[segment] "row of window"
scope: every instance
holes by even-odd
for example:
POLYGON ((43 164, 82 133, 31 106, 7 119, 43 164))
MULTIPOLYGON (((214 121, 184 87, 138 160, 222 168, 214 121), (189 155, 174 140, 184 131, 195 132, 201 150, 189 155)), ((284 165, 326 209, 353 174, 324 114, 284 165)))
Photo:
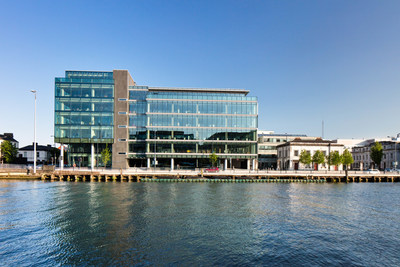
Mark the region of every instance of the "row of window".
MULTIPOLYGON (((289 151, 287 150, 282 150, 284 151, 279 150, 278 153, 278 157, 288 157, 289 153, 289 151)), ((294 154, 295 157, 296 155, 296 157, 300 155, 301 151, 297 150, 293 150, 294 154)), ((306 152, 310 154, 311 156, 317 151, 314 151, 306 150, 306 152)), ((319 150, 324 154, 322 155, 326 156, 328 152, 324 150, 319 150)), ((335 151, 330 151, 333 152, 335 151)))
POLYGON ((287 138, 282 138, 284 139, 278 138, 261 138, 260 137, 259 142, 263 142, 264 144, 264 142, 279 143, 290 141, 293 139, 287 138))
POLYGON ((113 115, 112 113, 108 114, 100 113, 74 113, 64 112, 62 113, 56 113, 55 120, 55 124, 68 125, 80 125, 107 126, 105 125, 112 126, 113 124, 113 115))
POLYGON ((277 150, 276 146, 259 146, 259 150, 273 150, 273 151, 277 150))
POLYGON ((86 126, 57 126, 56 124, 55 129, 55 137, 58 138, 81 138, 90 139, 88 138, 95 139, 106 139, 113 138, 113 127, 111 126, 96 127, 86 126))
MULTIPOLYGON (((365 154, 363 155, 354 155, 354 159, 357 160, 370 160, 370 156, 369 154, 365 154)), ((394 159, 394 153, 388 153, 386 154, 384 153, 382 158, 385 159, 394 159)))
MULTIPOLYGON (((207 114, 234 114, 257 115, 257 103, 241 102, 199 102, 191 101, 187 102, 179 101, 148 101, 147 111, 151 113, 189 113, 196 114, 194 113, 207 114)), ((135 103, 132 103, 131 106, 135 105, 135 103)), ((134 106, 133 108, 129 110, 134 110, 134 106)))
POLYGON ((86 84, 86 86, 83 84, 57 84, 55 88, 55 97, 64 97, 87 98, 113 98, 114 93, 113 85, 98 85, 94 87, 90 84, 86 84))
POLYGON ((147 115, 147 125, 142 123, 146 123, 146 116, 129 116, 129 126, 171 126, 194 127, 218 127, 253 128, 257 128, 257 117, 253 116, 224 116, 226 117, 218 116, 193 116, 171 115, 147 115))
POLYGON ((76 83, 85 84, 83 83, 90 84, 96 83, 107 84, 114 84, 114 80, 112 79, 108 79, 90 78, 55 78, 56 85, 58 83, 76 83))
POLYGON ((55 110, 58 111, 64 111, 87 112, 113 112, 114 106, 113 101, 108 99, 86 99, 86 101, 81 99, 56 99, 55 104, 55 110))
POLYGON ((227 145, 209 144, 198 145, 194 144, 162 144, 140 143, 129 143, 129 152, 132 153, 205 153, 209 154, 214 153, 243 154, 256 154, 256 144, 229 144, 227 145))
POLYGON ((113 72, 108 72, 90 71, 66 71, 65 73, 65 77, 70 78, 82 78, 101 79, 108 79, 112 80, 113 78, 113 72))
POLYGON ((181 130, 173 129, 153 130, 139 129, 129 128, 129 139, 136 140, 152 139, 193 140, 221 140, 244 141, 255 141, 256 135, 256 131, 237 130, 215 129, 189 129, 181 130))

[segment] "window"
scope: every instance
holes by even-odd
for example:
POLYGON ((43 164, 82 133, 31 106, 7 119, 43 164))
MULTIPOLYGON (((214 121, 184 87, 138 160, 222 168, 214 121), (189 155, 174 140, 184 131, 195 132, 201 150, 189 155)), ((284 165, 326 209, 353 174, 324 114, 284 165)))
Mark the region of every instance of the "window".
POLYGON ((294 150, 294 156, 298 156, 298 150, 294 150))
POLYGON ((27 158, 27 152, 23 152, 24 156, 24 158, 27 158))

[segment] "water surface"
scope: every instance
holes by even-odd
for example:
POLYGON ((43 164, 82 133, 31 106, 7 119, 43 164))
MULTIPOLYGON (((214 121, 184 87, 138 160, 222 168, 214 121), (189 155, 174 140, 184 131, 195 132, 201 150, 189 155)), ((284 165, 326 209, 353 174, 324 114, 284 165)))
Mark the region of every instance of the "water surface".
POLYGON ((398 251, 400 247, 400 184, 387 183, 371 184, 306 184, 288 183, 278 184, 172 183, 66 182, 14 181, 0 180, 0 265, 24 266, 31 265, 170 265, 184 266, 193 265, 246 266, 250 265, 269 266, 400 266, 400 257, 398 251))

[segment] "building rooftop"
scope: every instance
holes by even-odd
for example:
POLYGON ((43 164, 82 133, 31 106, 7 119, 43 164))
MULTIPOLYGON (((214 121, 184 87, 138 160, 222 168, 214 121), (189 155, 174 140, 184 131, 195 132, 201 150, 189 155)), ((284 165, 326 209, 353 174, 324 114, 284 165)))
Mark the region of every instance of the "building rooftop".
POLYGON ((180 92, 200 92, 205 93, 203 92, 216 93, 229 93, 242 94, 247 95, 249 92, 249 90, 241 89, 236 89, 222 88, 224 89, 218 88, 187 88, 167 87, 148 87, 149 92, 150 91, 161 91, 180 92))
POLYGON ((8 141, 13 142, 17 142, 18 144, 18 141, 14 139, 13 134, 14 133, 4 133, 2 136, 0 133, 0 140, 8 141))
POLYGON ((343 146, 343 144, 339 144, 334 141, 328 140, 324 140, 320 138, 312 139, 314 140, 296 138, 296 139, 293 140, 277 146, 278 147, 280 147, 290 145, 296 145, 300 144, 305 145, 317 145, 319 144, 324 145, 329 144, 333 146, 343 146))
POLYGON ((277 134, 273 133, 269 134, 264 134, 260 133, 262 134, 258 134, 258 136, 272 136, 287 137, 285 136, 290 137, 307 137, 307 135, 303 134, 277 134))
MULTIPOLYGON (((45 146, 41 145, 36 145, 36 150, 39 151, 50 151, 53 147, 50 145, 45 146)), ((34 145, 32 145, 34 144, 23 147, 18 150, 22 151, 33 151, 34 149, 34 145)))

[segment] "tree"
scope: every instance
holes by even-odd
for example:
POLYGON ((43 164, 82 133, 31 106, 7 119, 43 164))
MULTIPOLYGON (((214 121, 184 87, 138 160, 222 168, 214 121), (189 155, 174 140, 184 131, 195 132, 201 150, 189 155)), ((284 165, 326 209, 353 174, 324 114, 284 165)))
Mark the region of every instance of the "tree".
POLYGON ((346 166, 346 170, 348 166, 348 165, 352 164, 354 161, 354 160, 351 153, 347 150, 349 149, 345 149, 341 157, 341 163, 346 166))
POLYGON ((338 151, 334 151, 332 152, 326 156, 326 161, 329 167, 329 170, 331 170, 330 166, 334 165, 335 166, 339 165, 341 162, 341 157, 338 151))
POLYGON ((218 157, 215 153, 214 151, 209 157, 213 168, 214 167, 216 166, 218 161, 218 157))
POLYGON ((0 148, 1 154, 1 158, 7 163, 12 163, 16 158, 18 151, 18 150, 11 142, 7 141, 3 141, 1 144, 1 150, 0 148))
POLYGON ((313 154, 312 161, 313 163, 317 163, 318 165, 324 163, 325 161, 325 155, 321 152, 323 151, 318 150, 316 152, 315 150, 314 156, 313 154))
POLYGON ((302 163, 304 165, 309 165, 312 161, 310 152, 306 151, 307 150, 302 150, 300 154, 299 159, 300 163, 302 163))
POLYGON ((106 145, 106 148, 102 150, 101 155, 101 160, 104 166, 106 167, 108 162, 110 161, 111 157, 111 153, 109 149, 108 150, 108 145, 106 145))
POLYGON ((341 164, 342 162, 342 158, 339 152, 338 151, 335 151, 331 152, 331 164, 335 166, 337 166, 341 164))
POLYGON ((373 161, 377 167, 378 168, 379 168, 383 155, 383 150, 382 146, 379 142, 375 142, 373 146, 371 147, 370 156, 373 161))

